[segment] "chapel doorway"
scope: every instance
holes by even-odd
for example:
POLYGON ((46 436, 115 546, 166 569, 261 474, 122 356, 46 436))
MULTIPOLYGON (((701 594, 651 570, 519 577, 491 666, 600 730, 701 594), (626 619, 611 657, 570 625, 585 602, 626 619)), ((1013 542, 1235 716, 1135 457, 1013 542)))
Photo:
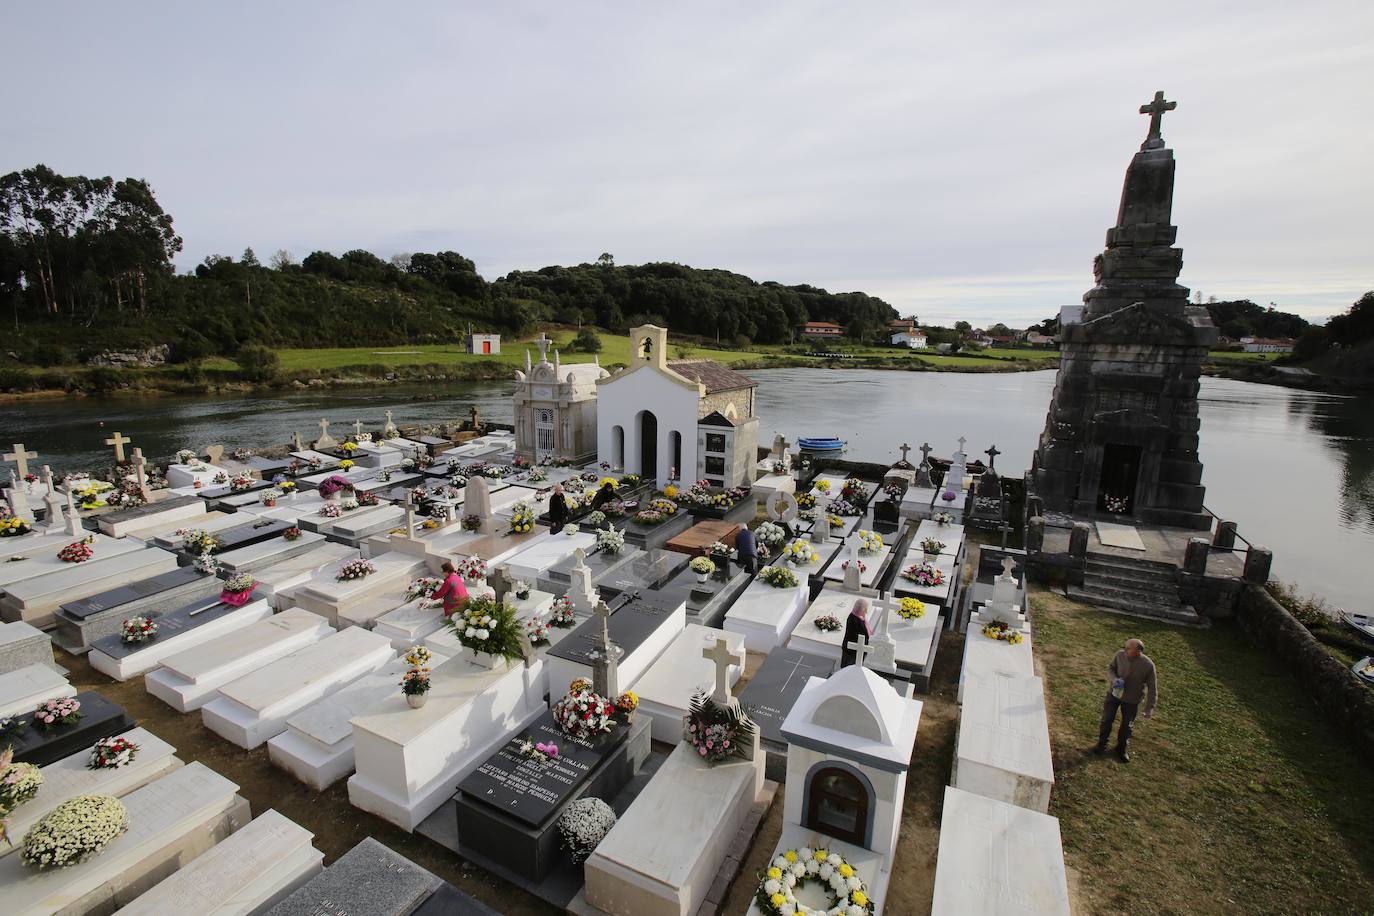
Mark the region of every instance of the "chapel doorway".
POLYGON ((491 341, 483 341, 482 346, 482 350, 483 354, 489 355, 491 352, 491 341))
POLYGON ((556 449, 556 441, 554 415, 553 410, 541 409, 536 412, 536 460, 541 460, 553 457, 556 449))
POLYGON ((1138 445, 1128 445, 1117 443, 1109 443, 1104 446, 1098 492, 1097 510, 1117 514, 1134 513, 1134 502, 1140 469, 1141 449, 1138 445))
POLYGON ((639 474, 646 480, 657 480, 657 423, 656 416, 650 411, 641 411, 639 418, 640 456, 640 465, 639 474))
POLYGON ((858 846, 866 846, 870 811, 870 797, 866 786, 850 771, 836 767, 822 767, 813 774, 808 785, 805 807, 805 827, 858 846))

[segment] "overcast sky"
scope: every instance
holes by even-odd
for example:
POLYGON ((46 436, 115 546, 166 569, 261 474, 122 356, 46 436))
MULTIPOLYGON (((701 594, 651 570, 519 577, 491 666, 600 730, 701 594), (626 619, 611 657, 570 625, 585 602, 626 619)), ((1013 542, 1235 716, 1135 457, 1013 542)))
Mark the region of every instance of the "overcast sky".
POLYGON ((1 19, 7 32, 0 172, 45 163, 63 173, 146 177, 186 243, 177 265, 186 270, 210 254, 334 251, 462 251, 491 280, 512 270, 589 261, 609 250, 619 263, 666 261, 730 269, 754 278, 873 293, 926 322, 1024 325, 1052 314, 1091 287, 1091 263, 1115 217, 1124 170, 1148 128, 1137 109, 1159 88, 1180 104, 1164 118, 1164 135, 1179 159, 1174 214, 1184 255, 1183 285, 1221 299, 1246 297, 1311 317, 1339 313, 1374 284, 1374 101, 1374 3, 1191 3, 1017 5, 985 18, 967 4, 737 3, 460 3, 8 4, 1 19))

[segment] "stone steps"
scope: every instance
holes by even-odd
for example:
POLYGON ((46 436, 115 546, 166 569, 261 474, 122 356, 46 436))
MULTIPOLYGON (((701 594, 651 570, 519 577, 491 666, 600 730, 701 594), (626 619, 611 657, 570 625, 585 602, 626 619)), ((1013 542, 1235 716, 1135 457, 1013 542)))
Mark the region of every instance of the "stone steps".
POLYGON ((1173 575, 1179 567, 1172 562, 1154 560, 1088 551, 1086 557, 1088 568, 1099 567, 1108 567, 1116 569, 1128 569, 1146 573, 1173 575))
POLYGON ((1177 585, 1173 578, 1151 577, 1127 571, 1098 572, 1089 569, 1085 574, 1085 585, 1153 593, 1173 597, 1177 597, 1177 585))
POLYGON ((1203 623, 1202 619, 1192 607, 1180 603, 1176 597, 1170 600, 1156 594, 1115 588, 1105 588, 1094 586, 1071 586, 1066 590, 1069 597, 1078 601, 1128 613, 1133 615, 1179 623, 1197 625, 1203 623))

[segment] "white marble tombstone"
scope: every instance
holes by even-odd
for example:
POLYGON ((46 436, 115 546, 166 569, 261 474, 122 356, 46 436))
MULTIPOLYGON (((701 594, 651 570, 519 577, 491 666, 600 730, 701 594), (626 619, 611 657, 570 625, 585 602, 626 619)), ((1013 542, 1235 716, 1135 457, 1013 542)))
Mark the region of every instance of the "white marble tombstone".
POLYGON ((592 572, 585 564, 585 551, 579 548, 574 551, 576 562, 570 574, 570 584, 566 594, 572 603, 575 612, 584 616, 590 615, 599 600, 599 594, 592 581, 592 572))
POLYGON ((993 674, 987 677, 966 677, 951 785, 962 789, 1041 812, 1047 812, 1054 776, 1042 679, 993 674))

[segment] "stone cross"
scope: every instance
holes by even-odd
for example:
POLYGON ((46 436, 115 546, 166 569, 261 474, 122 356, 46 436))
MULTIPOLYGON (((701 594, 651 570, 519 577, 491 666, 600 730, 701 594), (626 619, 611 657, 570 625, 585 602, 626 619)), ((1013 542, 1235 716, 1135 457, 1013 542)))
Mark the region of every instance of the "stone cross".
POLYGON ((903 443, 899 448, 901 455, 901 461, 904 463, 909 463, 907 460, 907 456, 911 448, 909 444, 903 443))
POLYGON ((355 438, 361 435, 363 423, 359 420, 355 420, 353 425, 355 438))
POLYGON ((854 642, 848 643, 845 647, 855 652, 855 664, 860 667, 864 667, 866 656, 872 651, 868 644, 865 635, 859 635, 854 642))
POLYGON ((1020 609, 1017 600, 1018 584, 1014 574, 1015 560, 1010 556, 1005 556, 1002 561, 1003 572, 994 581, 993 593, 983 613, 984 618, 991 621, 1000 621, 1014 628, 1020 628, 1020 609))
POLYGON ((895 602, 899 600, 890 592, 878 602, 878 618, 875 632, 869 645, 871 657, 868 664, 870 668, 892 674, 897 672, 895 657, 895 641, 891 636, 889 630, 891 616, 895 602))
POLYGON ((827 545, 831 537, 831 529, 829 519, 829 500, 822 494, 818 494, 815 507, 816 517, 812 527, 811 536, 812 543, 821 546, 827 545))
POLYGON ((82 536, 82 528, 78 510, 72 488, 68 488, 67 493, 67 514, 66 530, 68 534, 74 538, 78 538, 82 536))
POLYGON ((32 524, 34 520, 34 516, 29 506, 27 483, 20 480, 12 468, 10 472, 11 486, 6 492, 6 497, 12 516, 32 524))
POLYGON ((848 566, 844 571, 844 590, 857 593, 862 589, 862 574, 860 570, 860 559, 858 553, 858 544, 857 539, 851 539, 848 545, 848 566))
POLYGON ((1177 106, 1177 101, 1165 101, 1163 91, 1157 91, 1152 101, 1140 107, 1139 113, 1151 115, 1149 132, 1141 150, 1164 147, 1164 143, 1162 139, 1161 128, 1162 114, 1167 111, 1175 110, 1177 106))
POLYGON ((47 488, 47 492, 44 497, 44 501, 47 512, 45 520, 45 526, 50 529, 56 529, 62 525, 62 515, 61 502, 58 496, 53 480, 53 475, 49 466, 45 465, 42 470, 47 488))
POLYGON ((957 440, 959 444, 958 454, 964 454, 964 452, 966 441, 965 437, 961 436, 957 440))
POLYGON ((20 477, 27 477, 29 473, 28 463, 28 459, 38 457, 38 453, 31 451, 26 451, 23 443, 17 443, 13 445, 14 451, 3 455, 3 459, 7 462, 13 463, 17 466, 20 477))
POLYGON ((319 438, 314 445, 314 449, 321 450, 333 447, 337 445, 337 441, 328 434, 329 420, 322 418, 319 422, 321 433, 319 438))
POLYGON ((112 437, 104 440, 104 445, 113 446, 117 463, 122 464, 126 461, 123 446, 131 441, 131 439, 122 435, 119 431, 115 431, 112 437))
POLYGON ((591 653, 593 677, 593 690, 599 695, 612 701, 619 695, 618 682, 618 660, 624 651, 610 640, 609 629, 610 610, 604 601, 599 601, 594 610, 594 616, 599 622, 599 632, 591 653))
POLYGON ((592 573, 585 563, 585 550, 579 547, 574 552, 575 564, 570 573, 570 583, 567 595, 575 610, 585 613, 591 613, 598 601, 598 594, 592 582, 592 573))
POLYGON ((553 341, 548 338, 546 334, 541 333, 541 337, 534 342, 539 349, 541 355, 540 360, 542 363, 547 361, 547 352, 553 341))
POLYGON ((384 427, 384 432, 390 432, 396 429, 393 419, 393 412, 389 409, 385 411, 386 421, 384 427))
POLYGON ((415 511, 415 506, 412 491, 407 488, 403 504, 405 512, 404 536, 407 540, 414 539, 415 511))
POLYGON ((506 596, 512 592, 514 587, 514 581, 510 578, 508 565, 503 564, 488 573, 487 584, 494 590, 494 598, 498 605, 505 603, 506 596))
POLYGON ((150 499, 150 495, 145 472, 145 460, 140 447, 135 447, 132 451, 132 461, 135 477, 135 483, 140 496, 146 501, 150 499))
POLYGON ((786 448, 784 437, 779 433, 775 433, 772 446, 771 455, 772 459, 781 460, 786 448))
POLYGON ((713 662, 716 670, 712 699, 716 704, 729 707, 736 702, 730 691, 729 678, 729 670, 732 665, 743 665, 743 659, 731 651, 726 640, 718 637, 712 647, 702 650, 703 657, 713 662))
POLYGON ((928 443, 923 443, 919 450, 922 452, 923 458, 923 464, 928 464, 929 456, 930 452, 934 450, 932 448, 928 443))
POLYGON ((988 465, 989 469, 993 469, 995 465, 995 457, 1001 453, 996 447, 994 443, 989 449, 983 452, 989 456, 989 463, 988 465))
POLYGON ((292 436, 292 445, 293 451, 300 452, 305 450, 300 436, 299 431, 293 431, 292 436))

